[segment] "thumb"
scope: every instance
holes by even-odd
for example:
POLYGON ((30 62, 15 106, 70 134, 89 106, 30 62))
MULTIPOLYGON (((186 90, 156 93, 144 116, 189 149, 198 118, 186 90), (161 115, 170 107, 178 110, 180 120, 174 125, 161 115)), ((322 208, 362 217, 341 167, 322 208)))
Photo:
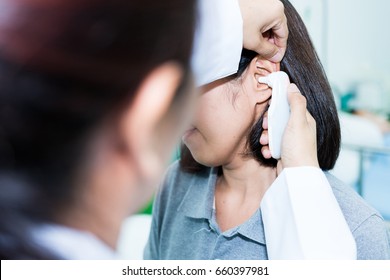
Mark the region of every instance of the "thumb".
POLYGON ((289 33, 287 25, 287 21, 286 16, 284 16, 282 21, 277 25, 276 25, 272 28, 273 36, 273 43, 277 46, 278 50, 278 52, 269 60, 276 63, 281 61, 286 51, 287 46, 288 34, 289 33))
POLYGON ((288 100, 290 107, 291 115, 291 119, 296 121, 298 120, 302 121, 306 120, 306 104, 307 106, 306 98, 301 94, 299 90, 295 84, 290 84, 288 88, 288 100))
POLYGON ((276 171, 277 175, 278 176, 279 176, 283 170, 283 165, 282 160, 279 159, 277 162, 277 169, 276 167, 277 173, 276 171))

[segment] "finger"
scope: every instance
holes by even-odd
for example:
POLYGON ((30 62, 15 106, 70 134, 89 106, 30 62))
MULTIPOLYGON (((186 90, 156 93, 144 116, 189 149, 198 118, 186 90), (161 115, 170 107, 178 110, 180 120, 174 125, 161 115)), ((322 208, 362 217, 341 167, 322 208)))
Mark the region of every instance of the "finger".
POLYGON ((268 128, 268 116, 264 115, 262 124, 262 128, 265 130, 269 129, 268 128))
POLYGON ((295 85, 297 84, 291 83, 290 84, 287 89, 288 92, 300 94, 301 96, 301 93, 297 86, 295 85))
POLYGON ((261 148, 261 152, 263 156, 265 159, 269 159, 271 158, 271 154, 268 146, 264 146, 261 148))
POLYGON ((290 84, 288 88, 288 99, 290 107, 291 114, 291 118, 295 120, 302 120, 300 121, 306 120, 306 98, 302 95, 301 95, 299 90, 296 86, 295 84, 290 84))
POLYGON ((283 169, 283 165, 281 160, 278 160, 277 165, 277 176, 281 173, 283 169))
MULTIPOLYGON (((278 56, 279 49, 275 44, 263 37, 261 34, 259 42, 257 46, 253 48, 253 50, 260 54, 263 58, 271 60, 272 59, 274 59, 274 57, 279 58, 280 56, 279 54, 278 56)), ((279 61, 278 62, 280 61, 282 57, 281 57, 279 61)))
POLYGON ((287 45, 287 41, 289 32, 288 31, 287 20, 285 16, 284 16, 281 22, 280 22, 272 28, 273 36, 273 40, 275 45, 278 49, 278 51, 274 56, 270 58, 270 62, 271 61, 276 63, 281 61, 286 51, 287 45))
POLYGON ((314 122, 315 124, 315 120, 308 110, 306 110, 306 118, 309 123, 313 123, 314 122))
POLYGON ((312 129, 316 129, 316 121, 312 115, 311 115, 309 111, 306 111, 306 118, 309 125, 312 129))
POLYGON ((266 130, 262 132, 260 139, 260 144, 264 145, 268 145, 269 143, 269 139, 268 130, 266 130))

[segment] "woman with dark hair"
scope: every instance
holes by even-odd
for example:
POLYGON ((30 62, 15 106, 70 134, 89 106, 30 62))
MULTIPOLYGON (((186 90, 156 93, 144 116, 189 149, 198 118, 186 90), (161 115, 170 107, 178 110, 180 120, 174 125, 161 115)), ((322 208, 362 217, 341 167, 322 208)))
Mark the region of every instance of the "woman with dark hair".
MULTIPOLYGON (((327 172, 334 167, 340 148, 340 127, 331 89, 303 22, 289 1, 283 1, 289 26, 289 36, 286 54, 280 64, 265 59, 253 52, 243 50, 238 74, 204 86, 200 98, 200 103, 191 128, 183 136, 184 143, 180 161, 173 164, 168 171, 164 182, 155 202, 151 234, 145 252, 145 258, 152 259, 253 259, 282 258, 351 258, 366 259, 389 259, 389 241, 383 219, 354 192, 327 172), (270 87, 258 82, 258 78, 279 70, 285 71, 293 84, 289 92, 301 92, 307 101, 307 124, 317 131, 317 141, 307 141, 312 144, 306 148, 317 152, 315 157, 306 157, 311 152, 303 152, 301 159, 309 168, 300 173, 302 177, 315 173, 332 188, 327 189, 315 188, 316 182, 312 182, 312 186, 288 185, 282 174, 296 171, 287 164, 286 153, 279 164, 271 158, 268 150, 266 113, 271 95, 270 87), (286 197, 298 194, 299 189, 304 189, 308 197, 320 198, 314 202, 296 198, 293 205, 285 205, 284 212, 278 213, 281 202, 293 203, 284 197, 277 201, 275 191, 286 197), (284 228, 292 229, 308 216, 312 220, 311 228, 297 228, 290 232, 283 232, 284 228), (277 232, 273 225, 272 235, 267 232, 267 226, 273 223, 287 224, 277 232), (321 231, 325 238, 321 240, 316 234, 321 231), (299 244, 288 243, 295 238, 299 244), (332 205, 325 205, 321 200, 322 194, 325 202, 332 205), (281 174, 280 163, 285 169, 281 174)), ((290 93, 291 115, 298 113, 290 93)), ((284 138, 291 133, 290 127, 301 123, 295 123, 286 129, 284 138)), ((287 145, 294 147, 295 143, 291 141, 287 145)), ((268 40, 273 40, 271 33, 268 40)))
MULTIPOLYGON (((152 196, 154 183, 165 167, 176 138, 186 122, 192 107, 192 79, 189 69, 197 1, 167 0, 161 1, 141 0, 2 0, 1 5, 0 39, 0 258, 5 259, 41 259, 58 258, 81 259, 107 259, 113 257, 121 224, 124 218, 138 210, 152 196)), ((229 0, 229 6, 237 21, 225 25, 231 18, 216 19, 212 16, 208 20, 220 25, 233 26, 241 40, 235 46, 239 53, 243 45, 280 60, 284 53, 288 31, 283 6, 276 0, 257 0, 255 7, 265 8, 267 16, 259 20, 247 12, 253 3, 247 0, 229 0), (265 42, 258 30, 277 28, 278 42, 265 42), (243 32, 256 35, 246 41, 243 32), (248 22, 252 23, 249 32, 245 26, 248 22)), ((237 67, 231 64, 219 74, 224 75, 237 67)), ((211 11, 210 1, 204 0, 202 5, 211 11)), ((219 8, 227 6, 227 0, 218 1, 219 8)))

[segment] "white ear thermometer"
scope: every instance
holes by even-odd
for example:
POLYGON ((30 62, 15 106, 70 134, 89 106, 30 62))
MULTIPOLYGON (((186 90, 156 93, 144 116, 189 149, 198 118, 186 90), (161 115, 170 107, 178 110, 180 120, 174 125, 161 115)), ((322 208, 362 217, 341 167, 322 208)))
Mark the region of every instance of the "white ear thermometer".
POLYGON ((288 101, 287 93, 287 89, 290 83, 289 77, 286 73, 282 71, 272 73, 266 77, 260 77, 258 81, 266 84, 272 88, 272 97, 270 106, 268 110, 268 123, 269 145, 271 156, 276 159, 280 159, 281 155, 282 141, 283 134, 288 122, 290 115, 290 109, 288 101))

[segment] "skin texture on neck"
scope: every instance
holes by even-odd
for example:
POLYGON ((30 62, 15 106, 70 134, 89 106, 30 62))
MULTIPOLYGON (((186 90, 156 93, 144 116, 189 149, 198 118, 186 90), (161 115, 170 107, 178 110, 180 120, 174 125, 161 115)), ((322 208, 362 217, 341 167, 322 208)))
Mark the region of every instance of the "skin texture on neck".
POLYGON ((253 158, 246 158, 241 155, 237 155, 230 163, 222 166, 222 174, 217 181, 215 193, 215 202, 217 222, 222 232, 235 227, 243 223, 251 217, 257 210, 266 191, 276 178, 276 169, 268 167, 262 166, 253 158))
POLYGON ((229 164, 222 167, 222 175, 220 179, 224 184, 227 190, 233 191, 244 196, 251 193, 259 193, 259 191, 265 192, 268 188, 270 184, 275 180, 276 176, 276 169, 262 166, 254 159, 246 159, 240 158, 234 163, 229 164))

